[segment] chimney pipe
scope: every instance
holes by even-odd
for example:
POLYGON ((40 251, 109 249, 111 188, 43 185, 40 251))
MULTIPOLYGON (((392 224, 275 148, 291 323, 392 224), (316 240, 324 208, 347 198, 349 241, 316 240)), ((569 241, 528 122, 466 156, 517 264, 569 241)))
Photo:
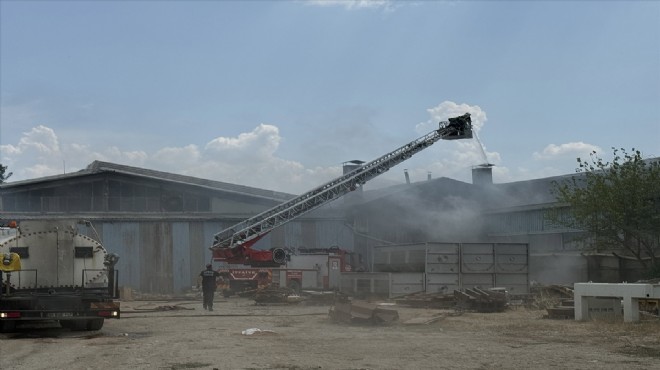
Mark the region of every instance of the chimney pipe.
POLYGON ((404 173, 406 181, 406 184, 410 184, 410 179, 409 174, 407 169, 404 169, 404 173))
POLYGON ((431 172, 429 172, 431 171, 427 172, 427 180, 431 180, 432 178, 431 172))

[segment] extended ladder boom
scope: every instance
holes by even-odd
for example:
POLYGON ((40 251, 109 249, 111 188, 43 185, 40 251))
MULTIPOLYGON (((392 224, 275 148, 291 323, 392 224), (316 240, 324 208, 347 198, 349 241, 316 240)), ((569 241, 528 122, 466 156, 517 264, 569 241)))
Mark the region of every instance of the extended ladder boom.
POLYGON ((214 235, 214 244, 211 249, 215 252, 220 249, 233 248, 237 245, 247 249, 269 231, 346 194, 357 189, 361 185, 385 172, 441 139, 448 140, 472 138, 472 128, 470 115, 467 113, 462 116, 451 118, 447 121, 440 122, 440 128, 431 132, 350 172, 299 196, 243 221, 214 235))

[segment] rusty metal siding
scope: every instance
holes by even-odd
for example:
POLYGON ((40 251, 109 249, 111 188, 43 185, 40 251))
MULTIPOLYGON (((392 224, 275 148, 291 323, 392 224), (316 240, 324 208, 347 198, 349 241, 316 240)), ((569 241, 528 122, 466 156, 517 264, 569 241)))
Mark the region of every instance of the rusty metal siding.
POLYGON ((167 294, 173 292, 172 285, 172 225, 168 222, 146 222, 140 224, 140 245, 142 249, 142 258, 140 262, 141 272, 141 280, 140 291, 145 292, 167 294))
POLYGON ((228 227, 234 225, 225 223, 208 221, 203 223, 203 231, 201 247, 203 250, 201 251, 203 258, 203 263, 199 265, 198 270, 198 274, 204 268, 205 264, 211 262, 212 258, 212 254, 209 248, 213 246, 214 235, 228 227))
POLYGON ((185 222, 176 222, 172 224, 172 259, 173 263, 172 267, 173 273, 173 287, 174 293, 181 293, 191 288, 194 283, 191 279, 190 262, 191 252, 189 228, 189 223, 185 222))
POLYGON ((205 222, 190 222, 189 225, 189 276, 191 286, 197 283, 197 278, 204 266, 210 259, 206 258, 206 251, 210 245, 208 245, 205 239, 205 222))
POLYGON ((116 268, 119 272, 119 282, 120 286, 128 286, 134 289, 139 289, 141 285, 140 266, 141 262, 141 250, 139 242, 139 224, 134 222, 106 222, 99 225, 95 225, 100 234, 105 248, 110 252, 118 254, 120 258, 116 268))

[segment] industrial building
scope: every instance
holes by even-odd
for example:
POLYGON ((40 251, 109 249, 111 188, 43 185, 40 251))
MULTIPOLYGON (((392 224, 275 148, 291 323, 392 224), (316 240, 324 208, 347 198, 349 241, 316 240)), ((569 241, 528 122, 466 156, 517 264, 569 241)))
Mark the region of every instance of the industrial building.
MULTIPOLYGON (((153 293, 171 293, 184 291, 194 285, 199 272, 211 257, 210 247, 215 233, 244 219, 293 197, 293 195, 220 182, 104 162, 95 161, 84 170, 60 175, 2 184, 0 209, 4 220, 51 219, 84 219, 92 222, 105 247, 120 256, 118 267, 120 283, 142 292, 153 293)), ((296 247, 317 245, 328 246, 341 245, 352 249, 352 235, 344 224, 344 215, 340 208, 330 206, 322 212, 314 212, 273 231, 257 244, 255 248, 266 248, 271 245, 296 247)))
MULTIPOLYGON (((403 184, 382 189, 352 193, 275 229, 255 245, 258 250, 275 247, 300 248, 324 248, 336 246, 361 254, 366 269, 373 265, 374 247, 433 242, 448 243, 526 243, 529 247, 529 280, 541 283, 569 283, 581 281, 621 281, 633 275, 636 268, 634 261, 622 261, 612 256, 583 256, 574 240, 575 230, 555 229, 545 221, 544 210, 555 202, 550 190, 552 182, 562 177, 493 185, 491 166, 478 166, 473 169, 473 184, 445 178, 403 184)), ((4 220, 75 218, 91 220, 107 250, 121 255, 117 267, 121 284, 146 293, 179 293, 194 285, 199 271, 209 259, 213 236, 223 229, 294 197, 290 194, 105 162, 95 161, 84 170, 60 175, 1 184, 0 205, 4 220)))

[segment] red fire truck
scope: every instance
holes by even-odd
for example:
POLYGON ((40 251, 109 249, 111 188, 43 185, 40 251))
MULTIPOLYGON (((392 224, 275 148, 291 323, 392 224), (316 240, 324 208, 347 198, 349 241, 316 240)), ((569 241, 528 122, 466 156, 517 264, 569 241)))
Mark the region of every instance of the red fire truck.
POLYGON ((330 290, 339 288, 340 273, 354 271, 360 263, 355 253, 335 247, 329 248, 299 248, 293 253, 288 254, 284 265, 279 268, 247 268, 243 267, 233 268, 219 268, 222 279, 218 282, 218 290, 223 292, 226 297, 243 292, 271 286, 288 287, 298 292, 303 289, 314 290, 330 290))
POLYGON ((332 289, 339 288, 339 276, 342 271, 352 271, 359 261, 350 261, 351 254, 338 248, 304 250, 288 254, 283 248, 274 248, 270 250, 259 250, 252 248, 254 244, 274 229, 315 209, 358 189, 367 182, 440 140, 452 140, 473 138, 470 113, 439 122, 439 128, 370 162, 362 164, 345 174, 292 199, 236 224, 214 235, 214 242, 211 248, 213 261, 230 265, 250 266, 251 268, 231 268, 220 270, 225 278, 220 287, 227 295, 250 288, 254 289, 269 282, 273 285, 287 286, 297 290, 309 288, 332 289))
POLYGON ((213 260, 233 264, 239 264, 255 267, 278 267, 284 265, 287 261, 287 253, 281 248, 276 248, 269 250, 259 250, 252 248, 254 244, 274 229, 315 209, 358 189, 368 181, 386 172, 393 167, 440 140, 452 140, 473 138, 470 113, 461 116, 450 118, 439 123, 439 128, 370 162, 362 164, 349 172, 301 195, 236 224, 214 235, 214 242, 212 248, 213 260))

